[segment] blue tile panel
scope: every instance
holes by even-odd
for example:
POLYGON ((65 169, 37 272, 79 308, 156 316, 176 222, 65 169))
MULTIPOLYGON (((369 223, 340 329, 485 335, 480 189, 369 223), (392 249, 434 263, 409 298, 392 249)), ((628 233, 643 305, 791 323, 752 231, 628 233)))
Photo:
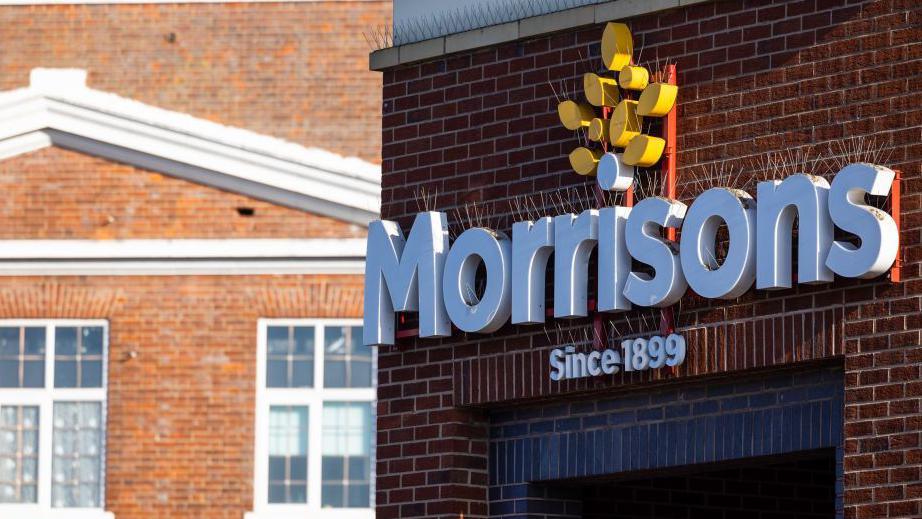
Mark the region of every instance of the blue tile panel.
POLYGON ((615 396, 572 396, 572 402, 547 404, 495 412, 491 416, 490 453, 491 516, 510 516, 525 511, 533 516, 568 517, 563 511, 537 512, 528 506, 548 507, 546 497, 514 495, 529 491, 512 489, 526 483, 596 476, 773 455, 842 446, 844 378, 840 367, 751 375, 745 378, 670 386, 647 390, 640 388, 615 396))

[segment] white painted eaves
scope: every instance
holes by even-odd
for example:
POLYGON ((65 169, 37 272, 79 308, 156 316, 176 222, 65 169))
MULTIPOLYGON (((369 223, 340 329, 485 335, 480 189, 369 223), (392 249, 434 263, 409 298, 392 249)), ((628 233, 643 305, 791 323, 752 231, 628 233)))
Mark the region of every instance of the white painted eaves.
POLYGON ((51 145, 55 145, 153 170, 276 203, 361 224, 377 218, 380 206, 380 167, 360 159, 344 157, 321 149, 311 148, 237 128, 229 127, 180 113, 158 108, 119 96, 86 87, 84 70, 34 69, 29 87, 0 93, 0 160, 51 145))

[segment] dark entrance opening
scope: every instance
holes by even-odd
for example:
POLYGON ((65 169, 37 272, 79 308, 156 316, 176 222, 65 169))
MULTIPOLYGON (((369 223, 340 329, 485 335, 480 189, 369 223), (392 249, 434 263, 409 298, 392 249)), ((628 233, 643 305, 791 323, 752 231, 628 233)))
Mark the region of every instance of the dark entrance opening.
POLYGON ((617 479, 582 481, 578 484, 582 498, 582 517, 590 519, 698 519, 729 519, 733 518, 756 519, 827 519, 835 516, 836 476, 836 449, 824 449, 780 456, 765 456, 727 462, 625 474, 617 479))

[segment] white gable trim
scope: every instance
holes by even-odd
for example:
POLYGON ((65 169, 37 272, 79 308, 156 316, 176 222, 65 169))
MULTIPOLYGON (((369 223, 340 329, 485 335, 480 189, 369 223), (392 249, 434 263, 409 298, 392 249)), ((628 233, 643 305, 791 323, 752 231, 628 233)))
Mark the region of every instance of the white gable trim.
POLYGON ((0 93, 0 160, 53 145, 129 164, 295 208, 362 224, 377 218, 380 205, 380 167, 356 158, 351 158, 195 118, 185 114, 165 110, 85 87, 85 71, 73 70, 35 69, 29 87, 0 93))
POLYGON ((98 275, 103 276, 146 275, 251 275, 274 274, 362 274, 364 270, 365 239, 132 239, 128 240, 0 240, 0 276, 98 275))

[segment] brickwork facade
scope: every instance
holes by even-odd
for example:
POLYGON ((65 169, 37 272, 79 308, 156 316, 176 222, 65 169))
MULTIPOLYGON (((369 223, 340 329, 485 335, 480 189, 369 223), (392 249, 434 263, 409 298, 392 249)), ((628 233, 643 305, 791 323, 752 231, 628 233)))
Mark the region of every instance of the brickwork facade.
MULTIPOLYGON (((764 154, 812 145, 825 154, 844 139, 865 135, 881 149, 888 166, 902 171, 901 281, 837 279, 834 283, 774 292, 751 291, 734 302, 706 301, 689 292, 677 310, 677 328, 689 337, 689 364, 645 379, 619 375, 588 381, 549 382, 545 363, 551 345, 567 341, 555 335, 556 324, 575 331, 590 329, 589 320, 548 323, 547 327, 507 326, 489 336, 459 334, 444 340, 402 338, 395 347, 381 347, 379 364, 378 517, 483 517, 491 514, 490 477, 498 470, 490 456, 492 409, 501 406, 652 391, 661 384, 685 384, 731 374, 754 375, 782 367, 813 366, 840 367, 844 382, 841 464, 844 517, 916 517, 922 514, 922 418, 920 414, 922 258, 922 161, 922 110, 917 103, 922 65, 922 11, 915 1, 898 1, 755 1, 707 2, 626 20, 644 57, 676 62, 679 72, 679 196, 690 198, 698 193, 681 181, 699 168, 722 163, 747 169, 764 154)), ((398 221, 408 233, 421 189, 437 194, 433 209, 447 212, 454 232, 470 225, 463 218, 464 204, 481 203, 497 229, 509 234, 515 206, 524 197, 582 188, 588 182, 571 171, 566 155, 579 144, 579 137, 561 126, 556 113, 557 96, 581 91, 581 74, 598 69, 601 25, 593 25, 394 67, 384 71, 383 168, 383 218, 398 221)), ((656 330, 657 319, 635 313, 615 321, 623 334, 656 330)), ((543 210, 552 215, 562 212, 550 202, 543 210)), ((828 158, 816 165, 834 167, 828 158)))
POLYGON ((261 318, 298 318, 309 317, 360 318, 362 301, 362 276, 283 276, 67 277, 1 278, 0 311, 1 319, 47 319, 68 318, 107 319, 109 326, 109 361, 108 379, 105 506, 117 519, 164 517, 241 519, 253 506, 257 321, 261 318))
POLYGON ((0 6, 0 23, 4 27, 0 57, 0 91, 26 86, 31 68, 40 67, 87 69, 89 86, 163 108, 311 146, 377 163, 380 159, 380 75, 367 71, 368 44, 362 34, 390 22, 391 1, 315 1, 311 2, 90 5, 0 6))
MULTIPOLYGON (((362 277, 358 275, 214 275, 210 276, 96 276, 8 277, 0 279, 0 319, 107 319, 110 328, 107 413, 106 508, 118 518, 174 517, 239 519, 253 507, 257 321, 261 318, 360 318, 362 311, 362 277)), ((57 148, 50 148, 0 163, 0 170, 12 203, 4 207, 5 238, 213 238, 362 236, 352 225, 271 204, 57 148), (240 205, 257 209, 252 216, 240 216, 235 209, 240 205)))
MULTIPOLYGON (((263 318, 361 318, 362 282, 361 275, 232 275, 228 272, 211 275, 0 277, 0 319, 103 319, 108 321, 109 355, 104 509, 119 519, 164 517, 241 519, 253 508, 258 319, 263 318)), ((376 163, 380 161, 380 76, 366 69, 368 46, 361 33, 389 21, 391 4, 385 1, 325 2, 0 6, 0 91, 28 86, 30 69, 40 67, 87 69, 89 87, 171 110, 376 163)), ((365 227, 72 151, 52 147, 0 161, 0 190, 5 195, 0 214, 0 239, 111 239, 364 238, 365 227)))
POLYGON ((0 218, 5 224, 0 232, 1 239, 98 239, 215 238, 310 238, 361 237, 365 235, 364 227, 317 214, 310 214, 237 194, 217 190, 210 187, 67 150, 51 147, 0 162, 0 187, 9 202, 0 209, 0 218))

